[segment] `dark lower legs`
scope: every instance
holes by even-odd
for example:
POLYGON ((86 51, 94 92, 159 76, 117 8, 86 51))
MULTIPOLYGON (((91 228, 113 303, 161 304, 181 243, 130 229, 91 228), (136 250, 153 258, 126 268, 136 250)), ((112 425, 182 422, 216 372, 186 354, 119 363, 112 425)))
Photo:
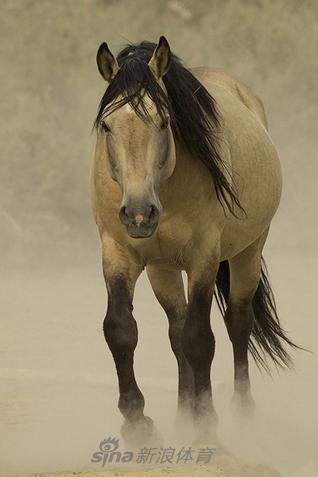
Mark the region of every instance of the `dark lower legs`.
POLYGON ((168 270, 152 266, 147 266, 147 273, 152 287, 157 298, 167 315, 169 323, 169 337, 172 349, 177 361, 178 369, 178 411, 182 412, 187 411, 192 412, 194 391, 193 384, 193 374, 190 366, 183 352, 182 345, 182 338, 187 309, 181 272, 168 270))
POLYGON ((178 368, 178 409, 181 411, 192 411, 193 399, 193 374, 190 366, 184 354, 182 347, 182 337, 185 319, 186 310, 185 309, 181 312, 173 311, 168 311, 167 315, 169 322, 169 337, 172 349, 176 357, 178 368))
POLYGON ((187 305, 185 301, 184 290, 181 273, 168 270, 164 270, 153 267, 147 267, 147 272, 156 296, 166 312, 169 320, 169 335, 173 351, 177 359, 179 374, 179 409, 187 408, 195 418, 199 432, 199 439, 205 440, 211 437, 216 418, 212 402, 210 371, 215 349, 215 342, 210 323, 210 313, 215 277, 213 271, 217 268, 212 266, 207 274, 199 274, 196 279, 190 276, 189 281, 189 299, 187 305))
POLYGON ((104 333, 106 341, 112 353, 115 363, 118 377, 120 397, 119 398, 119 408, 125 418, 129 420, 135 420, 143 416, 144 403, 144 399, 142 394, 136 383, 133 366, 134 354, 138 337, 137 326, 132 314, 132 308, 125 280, 119 278, 110 281, 108 285, 109 299, 107 313, 104 322, 104 333))
POLYGON ((134 352, 137 344, 138 336, 137 325, 132 313, 133 309, 132 305, 135 283, 142 270, 142 267, 133 251, 123 247, 108 236, 103 236, 103 271, 108 294, 108 304, 107 311, 103 326, 104 335, 113 357, 117 372, 119 388, 119 399, 118 406, 125 419, 122 429, 123 436, 129 445, 145 445, 149 438, 154 436, 154 427, 150 418, 144 416, 144 398, 136 382, 134 371, 134 352))
POLYGON ((234 362, 234 396, 233 400, 241 409, 250 410, 254 409, 254 402, 251 396, 248 359, 248 347, 254 323, 253 300, 260 278, 262 249, 267 235, 267 230, 262 236, 253 243, 245 250, 235 257, 230 260, 230 292, 229 301, 225 317, 225 321, 230 339, 232 343, 234 362))
POLYGON ((198 285, 193 288, 189 297, 188 310, 183 336, 183 351, 192 369, 194 377, 194 387, 195 397, 194 401, 195 417, 198 419, 204 419, 209 423, 209 417, 215 417, 212 401, 211 382, 210 376, 211 366, 215 350, 215 341, 210 322, 210 313, 212 296, 210 286, 208 288, 203 285, 198 285))
POLYGON ((235 393, 241 396, 243 400, 242 402, 244 405, 244 398, 249 399, 250 389, 250 383, 248 365, 248 345, 254 321, 254 316, 251 302, 246 304, 243 306, 237 306, 229 304, 225 317, 225 320, 229 336, 232 343, 234 362, 234 389, 235 393))
POLYGON ((108 307, 106 316, 104 322, 104 332, 105 338, 113 356, 117 371, 119 387, 119 398, 118 407, 125 419, 124 423, 121 429, 122 435, 126 442, 131 446, 141 446, 146 444, 151 439, 155 444, 159 436, 154 427, 152 420, 148 417, 144 416, 144 407, 145 403, 144 398, 136 382, 134 371, 134 351, 136 347, 138 336, 137 325, 133 317, 132 312, 131 296, 129 292, 127 281, 124 279, 114 279, 107 281, 108 295, 108 307))

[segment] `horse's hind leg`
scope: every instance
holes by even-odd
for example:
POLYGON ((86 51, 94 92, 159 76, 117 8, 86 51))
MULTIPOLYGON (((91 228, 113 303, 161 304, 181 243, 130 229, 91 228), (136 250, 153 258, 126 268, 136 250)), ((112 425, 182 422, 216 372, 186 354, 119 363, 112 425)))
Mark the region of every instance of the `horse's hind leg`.
POLYGON ((191 368, 184 355, 182 349, 182 335, 186 314, 186 302, 183 282, 181 272, 176 270, 168 270, 157 266, 147 265, 147 273, 153 290, 159 302, 165 311, 169 322, 169 337, 172 349, 177 361, 178 367, 178 414, 181 415, 185 412, 192 412, 194 391, 193 374, 191 368))
POLYGON ((118 406, 125 419, 121 434, 129 445, 144 445, 154 434, 154 427, 151 419, 145 416, 143 412, 145 403, 144 398, 136 382, 133 363, 134 359, 134 352, 138 338, 137 325, 132 313, 133 308, 132 303, 135 283, 142 269, 137 263, 135 257, 131 256, 128 250, 123 248, 111 239, 103 236, 103 270, 108 293, 108 305, 107 312, 104 322, 104 333, 106 341, 111 351, 116 367, 120 392, 118 406))
POLYGON ((267 235, 267 230, 263 235, 246 249, 229 261, 230 271, 230 291, 227 309, 225 316, 225 321, 230 339, 233 347, 234 365, 234 392, 233 403, 237 405, 243 410, 252 410, 254 407, 254 402, 251 396, 248 361, 248 346, 254 320, 254 315, 252 301, 260 280, 262 251, 267 235))

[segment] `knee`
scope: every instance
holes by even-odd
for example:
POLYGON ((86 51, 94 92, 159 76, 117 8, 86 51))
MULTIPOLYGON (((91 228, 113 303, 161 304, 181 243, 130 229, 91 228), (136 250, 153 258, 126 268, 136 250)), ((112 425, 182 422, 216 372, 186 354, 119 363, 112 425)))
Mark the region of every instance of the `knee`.
POLYGON ((138 337, 137 326, 131 312, 126 310, 114 313, 111 307, 109 307, 103 323, 103 328, 105 339, 113 355, 119 358, 124 358, 127 356, 132 354, 136 347, 138 337))
POLYGON ((226 312, 225 317, 225 322, 230 339, 233 343, 240 339, 240 341, 245 337, 247 341, 250 336, 253 326, 254 320, 254 314, 251 300, 242 301, 237 302, 232 304, 230 303, 226 312))
POLYGON ((193 369, 201 370, 207 366, 210 366, 214 356, 215 346, 215 339, 210 326, 203 326, 203 323, 186 323, 182 335, 182 345, 183 353, 193 369))
POLYGON ((229 310, 234 313, 245 313, 249 311, 252 307, 253 295, 249 295, 245 296, 235 297, 230 297, 228 307, 229 310))

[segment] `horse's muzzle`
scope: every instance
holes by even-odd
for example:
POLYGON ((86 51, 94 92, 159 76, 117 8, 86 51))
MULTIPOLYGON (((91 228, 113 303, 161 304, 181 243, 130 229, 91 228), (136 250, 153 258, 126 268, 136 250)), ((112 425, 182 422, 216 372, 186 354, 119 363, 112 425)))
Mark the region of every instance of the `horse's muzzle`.
POLYGON ((153 204, 148 204, 141 207, 131 207, 128 205, 124 205, 120 208, 119 213, 119 217, 121 221, 125 226, 128 234, 134 238, 144 238, 149 237, 153 234, 157 227, 159 220, 159 210, 157 206, 153 204))

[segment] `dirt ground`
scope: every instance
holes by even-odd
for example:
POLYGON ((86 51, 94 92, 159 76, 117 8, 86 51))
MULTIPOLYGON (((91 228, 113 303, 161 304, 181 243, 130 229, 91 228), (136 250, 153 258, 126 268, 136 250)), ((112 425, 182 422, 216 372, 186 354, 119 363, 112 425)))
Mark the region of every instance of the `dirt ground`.
MULTIPOLYGON (((50 270, 50 274, 43 270, 7 275, 6 280, 1 282, 1 304, 7 320, 1 321, 1 365, 0 374, 2 393, 0 407, 3 439, 0 443, 0 475, 39 475, 64 477, 72 475, 103 476, 196 476, 266 476, 313 477, 317 471, 316 446, 317 414, 315 410, 316 399, 317 355, 299 352, 296 356, 296 371, 273 375, 273 379, 259 374, 252 363, 252 377, 257 409, 254 419, 243 425, 232 416, 229 407, 232 389, 232 369, 231 348, 220 317, 215 309, 211 315, 217 341, 217 348, 213 371, 215 404, 220 418, 219 437, 231 453, 227 457, 220 455, 217 449, 211 465, 188 464, 164 467, 157 465, 146 469, 127 465, 112 470, 109 463, 103 469, 100 464, 91 463, 92 453, 96 451, 101 440, 109 436, 120 438, 121 417, 117 409, 117 381, 111 356, 105 345, 102 330, 102 321, 105 310, 105 292, 98 262, 90 269, 50 270)), ((136 375, 146 399, 146 414, 151 416, 163 437, 165 447, 190 446, 194 440, 190 429, 175 428, 174 420, 176 407, 176 366, 168 341, 166 320, 150 289, 146 277, 142 276, 136 291, 135 314, 139 328, 139 342, 136 354, 136 375)), ((318 260, 311 256, 299 258, 277 255, 269 263, 284 326, 299 343, 314 350, 317 333, 317 321, 309 301, 313 293, 314 281, 298 283, 292 279, 294 266, 308 277, 314 276, 318 260)))
MULTIPOLYGON (((229 473, 223 470, 219 467, 215 465, 210 465, 209 467, 201 465, 188 465, 186 466, 149 468, 140 470, 132 469, 126 470, 113 468, 105 471, 93 471, 89 470, 77 472, 72 471, 68 472, 40 473, 32 474, 28 474, 31 477, 72 477, 70 476, 87 477, 239 477, 242 475, 248 476, 275 477, 280 477, 281 474, 268 468, 261 466, 242 466, 238 473, 229 473)), ((14 477, 19 477, 22 475, 17 473, 14 477)))

